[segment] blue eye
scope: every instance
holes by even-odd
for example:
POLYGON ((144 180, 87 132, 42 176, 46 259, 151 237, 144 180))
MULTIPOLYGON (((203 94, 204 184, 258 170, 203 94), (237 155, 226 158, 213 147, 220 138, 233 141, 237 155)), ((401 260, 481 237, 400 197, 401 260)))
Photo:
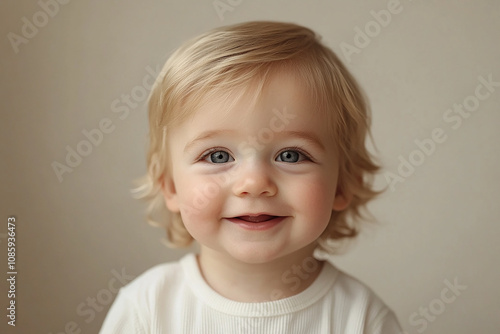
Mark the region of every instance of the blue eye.
POLYGON ((304 160, 308 159, 308 157, 304 154, 298 151, 294 150, 286 150, 281 152, 278 156, 277 161, 291 163, 295 163, 304 160))
POLYGON ((217 163, 215 164, 221 163, 225 163, 229 162, 232 157, 227 152, 223 151, 214 151, 216 152, 209 153, 207 159, 212 163, 217 163))

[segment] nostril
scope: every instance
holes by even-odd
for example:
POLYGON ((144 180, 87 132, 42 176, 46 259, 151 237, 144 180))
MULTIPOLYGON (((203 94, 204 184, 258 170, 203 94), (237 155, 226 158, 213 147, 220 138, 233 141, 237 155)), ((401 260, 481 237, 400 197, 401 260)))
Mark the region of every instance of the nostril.
POLYGON ((267 176, 250 177, 246 178, 239 183, 235 184, 233 188, 233 192, 238 196, 251 196, 255 197, 262 196, 274 196, 277 192, 277 187, 274 182, 267 177, 267 176))

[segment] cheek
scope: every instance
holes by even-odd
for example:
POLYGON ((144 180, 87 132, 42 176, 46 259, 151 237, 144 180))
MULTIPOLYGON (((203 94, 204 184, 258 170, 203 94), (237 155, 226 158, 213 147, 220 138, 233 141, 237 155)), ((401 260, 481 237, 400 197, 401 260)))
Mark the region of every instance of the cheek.
POLYGON ((208 224, 208 222, 219 218, 221 206, 221 198, 222 190, 220 186, 209 178, 201 176, 194 176, 190 175, 189 177, 185 176, 178 177, 178 181, 176 187, 181 209, 181 215, 188 231, 195 237, 196 231, 209 229, 214 224, 208 224))
POLYGON ((318 177, 310 178, 301 183, 291 193, 294 197, 294 201, 298 207, 298 211, 303 213, 316 221, 321 222, 328 223, 331 213, 336 190, 335 184, 331 182, 325 182, 325 177, 318 177))

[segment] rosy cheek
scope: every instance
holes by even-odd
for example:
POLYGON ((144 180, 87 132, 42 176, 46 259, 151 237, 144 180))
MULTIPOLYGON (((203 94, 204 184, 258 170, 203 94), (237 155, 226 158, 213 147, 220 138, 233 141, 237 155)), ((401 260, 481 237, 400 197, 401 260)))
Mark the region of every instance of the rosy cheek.
POLYGON ((300 192, 300 199, 304 203, 300 206, 305 210, 307 210, 309 214, 319 218, 321 218, 325 216, 329 217, 331 213, 334 196, 334 189, 325 184, 324 180, 312 180, 306 184, 300 192))
POLYGON ((212 216, 217 213, 217 209, 220 205, 217 204, 220 193, 220 188, 202 177, 190 177, 183 180, 185 181, 179 184, 180 188, 178 188, 179 198, 183 204, 184 212, 189 221, 196 224, 200 221, 206 221, 207 217, 212 216))

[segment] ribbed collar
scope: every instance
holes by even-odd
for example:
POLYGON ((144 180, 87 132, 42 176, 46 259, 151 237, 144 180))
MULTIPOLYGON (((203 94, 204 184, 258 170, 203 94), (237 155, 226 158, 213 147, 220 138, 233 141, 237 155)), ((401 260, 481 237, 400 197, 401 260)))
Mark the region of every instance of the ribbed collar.
POLYGON ((180 260, 186 279, 188 285, 196 297, 203 303, 217 311, 236 316, 259 317, 270 317, 293 313, 305 308, 313 304, 325 295, 335 282, 339 271, 326 260, 321 271, 317 278, 307 289, 296 295, 274 301, 251 303, 233 301, 222 296, 215 291, 207 284, 203 278, 198 265, 195 254, 189 253, 180 260))

